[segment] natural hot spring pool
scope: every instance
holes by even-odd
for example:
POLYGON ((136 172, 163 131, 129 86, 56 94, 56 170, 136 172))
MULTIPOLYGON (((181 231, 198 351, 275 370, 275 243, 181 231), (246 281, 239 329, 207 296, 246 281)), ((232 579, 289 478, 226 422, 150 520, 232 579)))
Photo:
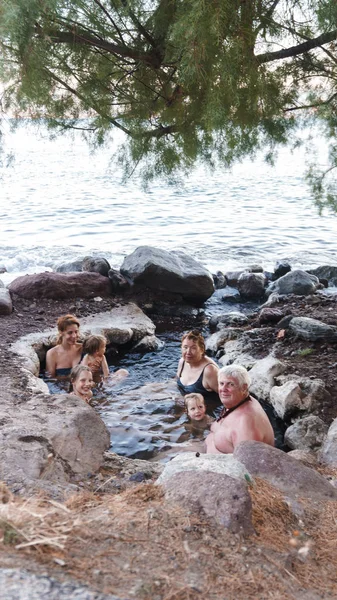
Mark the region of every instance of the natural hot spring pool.
MULTIPOLYGON (((192 450, 205 436, 207 432, 190 429, 182 405, 182 399, 174 380, 180 355, 181 333, 174 332, 157 336, 162 343, 161 350, 144 354, 130 353, 109 367, 113 373, 118 368, 126 368, 130 375, 118 385, 112 385, 107 381, 102 390, 95 390, 92 404, 101 416, 110 431, 112 451, 131 458, 166 461, 176 454, 184 446, 191 446, 192 450)), ((283 448, 284 423, 275 417, 272 407, 261 402, 273 424, 277 447, 283 448)), ((60 393, 60 385, 48 382, 51 393, 60 393)))

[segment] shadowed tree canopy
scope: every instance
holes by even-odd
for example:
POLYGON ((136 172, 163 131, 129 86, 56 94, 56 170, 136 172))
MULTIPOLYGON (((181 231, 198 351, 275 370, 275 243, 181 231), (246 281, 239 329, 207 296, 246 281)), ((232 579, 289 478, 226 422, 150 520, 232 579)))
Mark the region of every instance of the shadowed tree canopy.
POLYGON ((337 209, 334 173, 337 168, 337 0, 0 0, 0 79, 6 84, 1 105, 13 114, 41 119, 60 131, 76 128, 97 144, 103 143, 114 127, 126 133, 118 157, 127 176, 138 167, 146 181, 161 176, 172 177, 178 172, 188 172, 199 159, 212 166, 219 164, 227 166, 262 149, 270 160, 277 145, 291 142, 295 145, 300 129, 316 122, 328 140, 330 163, 323 172, 312 166, 308 175, 318 207, 327 206, 337 209))

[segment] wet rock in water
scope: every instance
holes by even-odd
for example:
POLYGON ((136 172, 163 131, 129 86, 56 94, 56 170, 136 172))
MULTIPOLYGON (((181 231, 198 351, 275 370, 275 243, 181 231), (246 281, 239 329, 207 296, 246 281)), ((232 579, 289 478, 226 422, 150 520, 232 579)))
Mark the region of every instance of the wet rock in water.
POLYGON ((120 600, 117 596, 108 594, 103 594, 95 590, 91 590, 87 585, 82 585, 77 581, 62 577, 62 581, 59 581, 53 577, 49 577, 47 574, 41 575, 36 575, 25 570, 21 569, 0 569, 0 587, 3 599, 10 600, 112 600, 120 600))
POLYGON ((327 280, 331 285, 336 286, 337 286, 337 266, 329 265, 323 265, 325 266, 320 266, 314 269, 311 269, 307 271, 308 273, 317 276, 320 281, 325 280, 327 280))
POLYGON ((246 273, 248 272, 246 268, 238 271, 229 271, 225 273, 225 277, 227 282, 227 285, 231 287, 237 287, 238 281, 239 278, 241 274, 246 273))
POLYGON ((291 265, 286 261, 277 261, 275 267, 274 272, 272 276, 272 280, 274 281, 285 275, 289 272, 291 271, 291 265))
POLYGON ((109 279, 97 273, 82 272, 80 273, 62 273, 46 272, 30 275, 26 275, 16 278, 9 286, 10 293, 14 293, 23 298, 30 299, 38 298, 43 299, 62 300, 76 297, 87 298, 92 298, 96 296, 106 297, 111 295, 111 287, 109 279))
POLYGON ((238 311, 233 311, 228 313, 214 316, 210 319, 209 326, 212 331, 216 329, 221 330, 228 326, 236 325, 241 326, 239 325, 244 325, 248 323, 248 318, 245 314, 238 311))
POLYGON ((82 272, 82 266, 84 258, 70 262, 61 264, 57 266, 56 265, 55 272, 63 273, 76 272, 82 272))
POLYGON ((13 312, 13 307, 10 293, 8 289, 0 286, 0 316, 4 316, 9 315, 13 312))
POLYGON ((109 270, 111 269, 109 262, 105 258, 101 257, 84 257, 82 265, 82 271, 93 272, 99 273, 103 276, 108 277, 109 270))
POLYGON ((230 340, 234 340, 241 334, 241 330, 231 327, 226 328, 216 332, 207 338, 205 345, 207 352, 213 355, 217 354, 219 351, 224 349, 224 344, 230 340))
POLYGON ((5 285, 1 279, 0 280, 0 289, 3 288, 5 288, 5 285))
POLYGON ((265 277, 263 273, 244 273, 239 276, 237 287, 240 294, 243 299, 259 299, 263 297, 265 292, 265 287, 266 281, 265 277))
POLYGON ((299 338, 309 341, 320 341, 325 340, 331 342, 337 342, 337 327, 330 325, 328 325, 318 320, 307 317, 293 317, 289 324, 289 329, 299 338))
POLYGON ((309 450, 317 450, 323 443, 328 431, 328 427, 319 417, 311 415, 303 418, 298 421, 286 429, 284 441, 286 445, 292 449, 309 450))
POLYGON ((221 271, 217 271, 217 273, 215 274, 213 274, 213 278, 215 289, 222 289, 226 287, 227 285, 227 281, 225 276, 221 271))
POLYGON ((284 316, 284 312, 281 310, 276 308, 272 308, 264 307, 259 313, 258 318, 260 323, 263 324, 274 323, 278 323, 284 316))
POLYGON ((108 276, 111 283, 111 285, 113 292, 122 291, 123 291, 130 287, 130 285, 126 278, 121 274, 119 270, 110 268, 108 272, 108 276))
POLYGON ((152 335, 148 335, 143 338, 133 347, 132 351, 141 353, 154 352, 159 350, 163 348, 164 344, 164 343, 159 340, 156 336, 152 335))
POLYGON ((247 485, 244 481, 235 479, 227 475, 206 471, 201 472, 189 471, 177 473, 164 482, 165 498, 170 505, 174 502, 191 512, 200 513, 213 520, 233 533, 240 533, 249 534, 253 533, 252 517, 252 506, 250 496, 247 489, 247 485))
POLYGON ((124 259, 121 269, 121 273, 135 283, 141 284, 151 289, 170 292, 182 295, 184 299, 188 299, 199 302, 207 300, 214 293, 214 285, 212 276, 208 270, 190 256, 180 251, 170 252, 161 249, 148 246, 141 246, 124 259))
POLYGON ((223 302, 230 303, 239 303, 242 299, 240 293, 235 289, 229 288, 231 289, 226 289, 225 292, 221 298, 223 302))
POLYGON ((239 461, 244 464, 253 477, 255 476, 263 479, 267 481, 286 495, 294 499, 301 497, 317 500, 333 499, 337 499, 337 491, 325 478, 315 471, 296 460, 284 452, 261 442, 253 441, 241 442, 234 450, 234 457, 239 461))
POLYGON ((249 373, 251 381, 250 390, 253 395, 259 399, 266 400, 268 401, 271 390, 275 384, 275 377, 276 377, 285 371, 285 365, 280 361, 271 355, 270 355, 265 358, 256 361, 249 373))
POLYGON ((337 467, 337 418, 333 420, 333 421, 328 430, 328 432, 320 452, 319 455, 319 460, 324 463, 337 467))
POLYGON ((320 285, 319 280, 316 276, 308 274, 306 271, 298 270, 291 271, 270 284, 267 290, 267 294, 274 292, 276 292, 281 295, 287 295, 291 294, 300 295, 308 295, 314 293, 320 285))

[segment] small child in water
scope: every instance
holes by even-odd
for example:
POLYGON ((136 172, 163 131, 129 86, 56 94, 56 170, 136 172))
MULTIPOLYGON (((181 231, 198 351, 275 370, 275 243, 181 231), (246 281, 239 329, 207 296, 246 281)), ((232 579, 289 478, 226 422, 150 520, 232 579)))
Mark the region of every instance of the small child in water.
POLYGON ((208 428, 214 420, 213 418, 206 414, 206 408, 204 398, 201 393, 191 393, 186 395, 184 399, 186 412, 190 420, 191 426, 196 429, 201 430, 208 428))
POLYGON ((72 368, 70 375, 70 381, 72 388, 70 394, 81 398, 88 403, 92 397, 92 388, 94 384, 93 380, 93 376, 90 367, 80 364, 72 368))
MULTIPOLYGON (((107 379, 110 374, 109 369, 105 355, 106 349, 106 337, 99 335, 92 335, 85 339, 83 346, 83 351, 85 354, 81 362, 81 364, 89 367, 93 375, 93 379, 95 383, 101 383, 103 379, 107 379)), ((119 369, 109 377, 113 383, 117 383, 123 379, 128 375, 128 371, 125 369, 119 369)))
POLYGON ((83 351, 85 354, 81 362, 81 364, 89 367, 93 375, 94 381, 99 382, 104 378, 109 377, 109 369, 105 355, 106 347, 106 337, 99 335, 90 335, 84 342, 83 347, 83 351))

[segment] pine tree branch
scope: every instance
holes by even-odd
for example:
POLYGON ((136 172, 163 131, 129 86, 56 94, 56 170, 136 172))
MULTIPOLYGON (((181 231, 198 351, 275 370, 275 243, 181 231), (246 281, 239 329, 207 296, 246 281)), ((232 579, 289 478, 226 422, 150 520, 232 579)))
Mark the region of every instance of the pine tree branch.
POLYGON ((84 45, 104 50, 112 54, 136 60, 150 65, 155 68, 159 68, 161 65, 160 57, 155 52, 142 53, 135 49, 112 43, 76 29, 74 28, 72 32, 49 30, 44 31, 41 27, 37 25, 36 30, 38 35, 45 38, 49 38, 52 43, 56 43, 73 45, 75 44, 84 45))
MULTIPOLYGON (((73 88, 68 84, 51 71, 49 69, 45 68, 46 73, 55 81, 56 81, 66 89, 72 94, 78 98, 87 105, 88 103, 88 98, 84 98, 75 88, 73 88)), ((130 131, 123 126, 114 119, 108 115, 103 114, 95 104, 96 103, 92 103, 92 108, 99 114, 106 119, 112 124, 129 136, 132 135, 130 131)))
POLYGON ((313 49, 321 46, 324 44, 329 43, 337 39, 337 29, 333 30, 333 31, 324 33, 316 38, 314 38, 296 46, 294 46, 277 51, 272 52, 268 52, 254 56, 258 64, 263 64, 290 57, 294 57, 308 52, 313 49))

